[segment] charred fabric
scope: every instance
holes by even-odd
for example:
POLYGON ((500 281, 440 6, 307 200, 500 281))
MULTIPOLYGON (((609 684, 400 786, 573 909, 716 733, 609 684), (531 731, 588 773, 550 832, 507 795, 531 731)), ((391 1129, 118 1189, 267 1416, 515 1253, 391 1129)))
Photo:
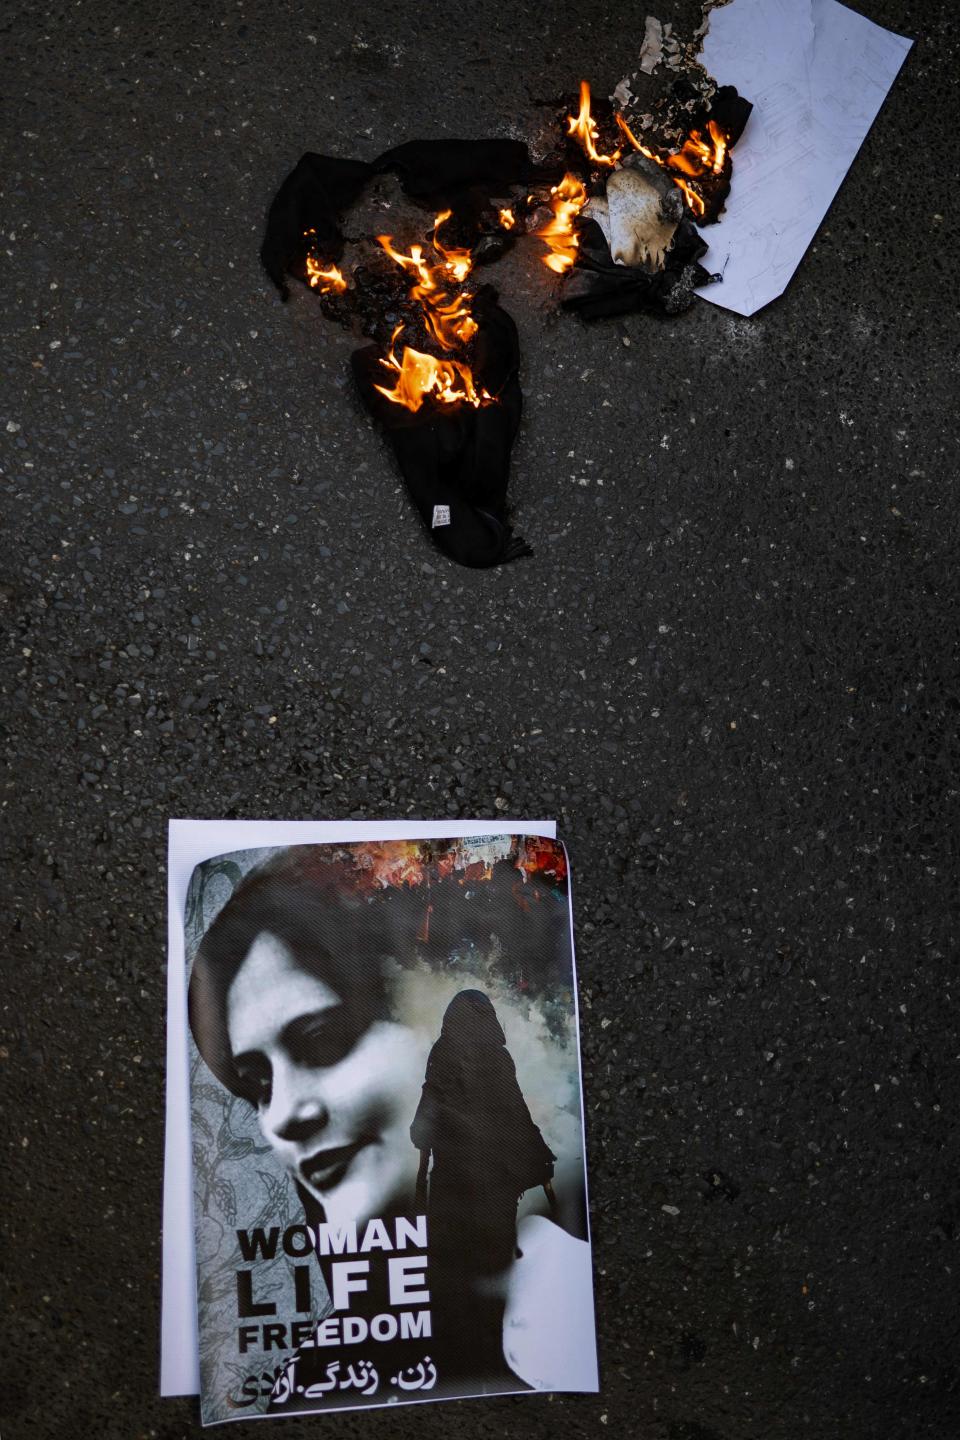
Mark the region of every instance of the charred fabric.
POLYGON ((606 102, 593 105, 584 81, 578 106, 561 110, 562 137, 552 155, 535 164, 525 144, 511 139, 411 141, 366 162, 306 152, 281 186, 270 207, 261 254, 264 266, 285 300, 291 276, 312 288, 327 316, 371 340, 351 357, 359 397, 389 438, 412 500, 436 545, 454 561, 472 567, 496 566, 532 552, 510 525, 507 496, 510 454, 521 416, 518 332, 492 285, 472 282, 473 271, 500 258, 521 236, 532 235, 545 246, 543 261, 561 280, 560 306, 589 320, 641 310, 673 316, 691 307, 697 288, 715 279, 699 263, 707 248, 695 225, 716 222, 731 187, 731 151, 753 108, 728 86, 685 108, 683 143, 666 146, 639 139, 623 114, 606 102), (356 262, 345 272, 340 266, 347 244, 343 223, 372 181, 388 172, 395 174, 407 199, 434 216, 421 242, 402 251, 387 234, 359 241, 356 262))

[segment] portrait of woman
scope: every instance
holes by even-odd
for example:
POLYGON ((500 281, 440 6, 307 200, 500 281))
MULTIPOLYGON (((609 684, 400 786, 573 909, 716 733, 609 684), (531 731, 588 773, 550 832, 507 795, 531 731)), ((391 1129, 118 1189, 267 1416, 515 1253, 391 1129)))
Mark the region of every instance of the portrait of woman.
MULTIPOLYGON (((247 1102, 256 1120, 257 1156, 268 1153, 292 1183, 304 1225, 344 1227, 427 1213, 432 1330, 430 1342, 399 1340, 367 1350, 385 1374, 429 1353, 438 1376, 431 1396, 538 1388, 542 1379, 504 1356, 513 1271, 522 1270, 517 1240, 517 1200, 536 1187, 541 1224, 585 1250, 585 1201, 564 852, 552 841, 495 836, 487 842, 384 842, 378 845, 286 847, 250 867, 204 930, 192 962, 188 1000, 191 1032, 203 1064, 231 1095, 247 1102), (503 1025, 517 1035, 519 1066, 531 1075, 531 1103, 555 1148, 543 1137, 519 1084, 503 1025), (561 1205, 551 1186, 557 1156, 561 1205)), ((373 1314, 387 1303, 381 1287, 372 1282, 352 1312, 373 1314)), ((321 1353, 302 1346, 296 1353, 302 1378, 321 1353)), ((271 1369, 289 1358, 289 1353, 262 1357, 271 1369)))

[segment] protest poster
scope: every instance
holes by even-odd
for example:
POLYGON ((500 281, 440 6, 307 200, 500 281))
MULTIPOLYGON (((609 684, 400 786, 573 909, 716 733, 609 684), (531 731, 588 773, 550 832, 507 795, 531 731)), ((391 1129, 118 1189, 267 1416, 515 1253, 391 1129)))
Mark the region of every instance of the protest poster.
POLYGON ((597 1390, 576 999, 567 857, 562 844, 546 836, 495 834, 474 837, 269 846, 214 856, 194 867, 184 915, 202 1420, 207 1425, 235 1419, 529 1391, 597 1390))

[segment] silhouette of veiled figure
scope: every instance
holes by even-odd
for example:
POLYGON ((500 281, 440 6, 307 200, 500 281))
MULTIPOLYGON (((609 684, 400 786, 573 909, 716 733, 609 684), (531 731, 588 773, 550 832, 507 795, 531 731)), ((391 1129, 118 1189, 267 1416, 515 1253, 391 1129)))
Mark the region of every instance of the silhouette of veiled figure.
POLYGON ((481 990, 463 990, 454 997, 446 1010, 440 1035, 429 1056, 420 1102, 411 1129, 411 1139, 421 1153, 420 1179, 421 1195, 432 1155, 427 1204, 434 1356, 442 1383, 458 1386, 465 1393, 525 1388, 507 1364, 503 1351, 503 1322, 508 1274, 516 1253, 517 1200, 526 1189, 545 1185, 552 1203, 553 1154, 529 1114, 493 1003, 481 990))

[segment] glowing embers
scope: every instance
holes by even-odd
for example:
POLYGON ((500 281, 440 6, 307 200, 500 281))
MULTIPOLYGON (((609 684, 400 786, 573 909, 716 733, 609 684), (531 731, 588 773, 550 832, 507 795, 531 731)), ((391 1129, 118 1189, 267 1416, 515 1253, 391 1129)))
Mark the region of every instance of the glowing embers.
POLYGON ((396 373, 397 378, 393 390, 383 386, 373 386, 375 390, 387 399, 416 413, 429 396, 443 404, 467 403, 475 408, 494 402, 494 397, 484 390, 477 391, 470 367, 456 360, 443 360, 405 345, 400 361, 396 355, 396 343, 403 328, 402 324, 395 329, 387 356, 379 361, 385 368, 396 373))
POLYGON ((548 247, 550 253, 543 257, 543 263, 555 272, 562 275, 574 264, 579 243, 576 231, 576 217, 587 201, 587 191, 585 185, 574 175, 568 172, 560 183, 551 189, 552 199, 549 203, 553 213, 553 219, 537 232, 538 236, 548 247))

